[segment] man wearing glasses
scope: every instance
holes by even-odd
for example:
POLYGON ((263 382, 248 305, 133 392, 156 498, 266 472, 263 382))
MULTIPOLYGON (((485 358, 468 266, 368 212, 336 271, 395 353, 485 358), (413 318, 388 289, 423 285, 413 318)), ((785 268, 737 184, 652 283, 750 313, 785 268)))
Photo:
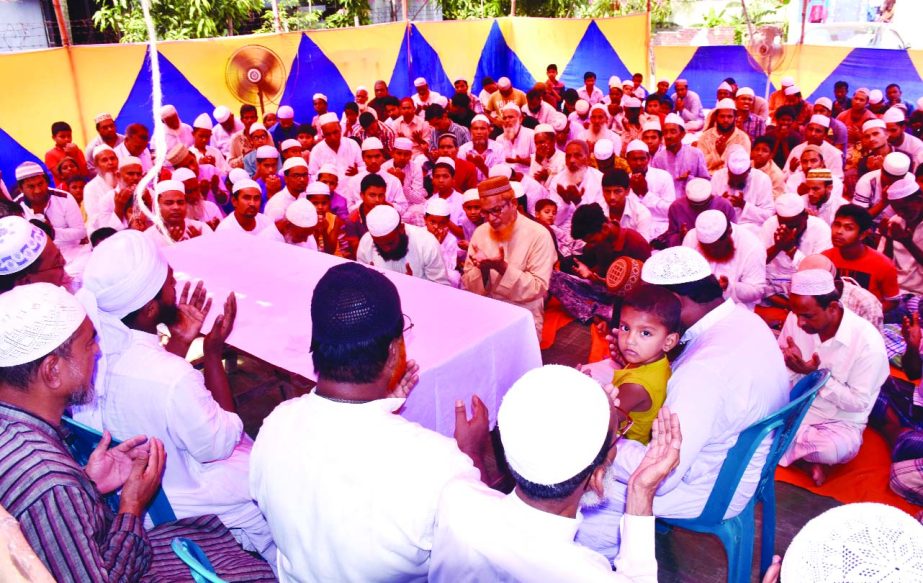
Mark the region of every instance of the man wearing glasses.
POLYGON ((462 277, 462 287, 475 293, 524 307, 533 313, 537 335, 541 336, 544 311, 544 301, 549 285, 552 270, 557 257, 552 237, 548 230, 538 223, 519 215, 515 200, 515 195, 508 178, 502 176, 487 179, 479 184, 478 191, 481 203, 481 213, 486 222, 479 226, 472 235, 462 277))

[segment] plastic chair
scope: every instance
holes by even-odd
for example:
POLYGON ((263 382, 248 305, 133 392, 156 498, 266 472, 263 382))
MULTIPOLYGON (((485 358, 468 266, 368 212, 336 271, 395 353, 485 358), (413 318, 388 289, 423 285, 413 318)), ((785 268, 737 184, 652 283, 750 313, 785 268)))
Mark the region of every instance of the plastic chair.
MULTIPOLYGON (((69 417, 64 416, 61 423, 70 433, 71 437, 68 444, 76 460, 81 466, 85 466, 90 456, 102 438, 102 433, 69 417)), ((147 509, 147 514, 154 526, 178 520, 161 486, 147 509)), ((107 496, 114 512, 118 512, 118 495, 114 493, 107 496)), ((110 446, 115 446, 121 443, 113 438, 110 446)))
POLYGON ((763 503, 760 575, 764 574, 771 562, 774 551, 776 514, 775 507, 775 471, 780 459, 791 443, 803 419, 820 389, 829 380, 830 372, 821 369, 803 377, 790 391, 790 403, 775 413, 750 426, 740 434, 736 443, 728 452, 703 511, 697 518, 687 519, 657 518, 659 522, 670 527, 679 527, 699 533, 711 534, 720 538, 728 557, 728 582, 733 583, 749 582, 755 541, 755 507, 758 502, 763 503), (756 490, 745 508, 735 517, 724 519, 742 477, 752 457, 764 439, 775 431, 756 490))
POLYGON ((189 567, 191 576, 195 583, 227 583, 219 577, 218 577, 211 563, 202 549, 194 542, 189 539, 182 537, 177 537, 172 540, 171 547, 175 554, 189 567))

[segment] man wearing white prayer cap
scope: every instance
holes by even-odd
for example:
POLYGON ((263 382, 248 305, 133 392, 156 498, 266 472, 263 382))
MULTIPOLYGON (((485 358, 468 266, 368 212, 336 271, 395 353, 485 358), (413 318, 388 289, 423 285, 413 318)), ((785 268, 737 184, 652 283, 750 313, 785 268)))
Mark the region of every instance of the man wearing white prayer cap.
POLYGON ((22 194, 13 201, 22 207, 26 220, 37 219, 50 225, 54 230, 54 241, 66 259, 79 254, 81 245, 86 241, 87 233, 80 207, 71 194, 50 187, 48 178, 41 166, 34 162, 28 161, 17 165, 15 172, 15 179, 22 194))
POLYGON ((602 192, 602 173, 589 165, 590 159, 590 150, 587 143, 582 140, 571 140, 565 148, 565 167, 551 179, 548 185, 549 198, 555 201, 559 208, 554 222, 566 232, 570 231, 571 218, 577 207, 587 204, 593 204, 606 205, 602 192))
POLYGON ((713 194, 725 198, 734 207, 735 213, 733 221, 757 231, 774 212, 774 202, 771 179, 764 172, 752 168, 750 155, 741 145, 735 144, 728 146, 725 167, 717 170, 713 173, 711 181, 713 194))
POLYGON ((522 113, 519 106, 511 101, 502 107, 500 113, 502 132, 497 138, 496 142, 501 153, 503 162, 514 165, 521 172, 528 172, 535 149, 533 130, 522 125, 522 113))
POLYGON ((919 296, 923 294, 923 194, 916 182, 913 175, 908 173, 889 187, 887 193, 888 202, 897 216, 890 219, 885 230, 885 239, 880 244, 879 250, 888 251, 888 243, 892 244, 892 257, 898 272, 898 283, 902 292, 919 296))
POLYGON ((156 224, 150 226, 143 233, 158 246, 165 246, 173 242, 180 242, 203 235, 208 235, 212 233, 211 227, 204 223, 187 217, 187 206, 185 188, 184 183, 177 180, 167 180, 158 182, 154 192, 158 202, 158 210, 166 233, 156 224))
POLYGON ((832 172, 834 176, 843 179, 843 152, 826 139, 828 135, 831 122, 830 118, 821 114, 813 114, 804 129, 804 141, 792 149, 783 170, 786 179, 799 169, 800 157, 806 146, 811 145, 819 148, 826 168, 832 172))
POLYGON ((437 104, 445 108, 448 103, 448 99, 439 93, 430 89, 425 78, 419 77, 414 80, 415 93, 411 97, 414 103, 417 113, 421 113, 430 105, 437 104))
POLYGON ((651 158, 647 144, 640 140, 634 140, 627 145, 625 157, 629 167, 631 190, 650 211, 652 218, 650 237, 655 238, 667 231, 668 225, 667 213, 671 205, 676 199, 676 195, 672 177, 666 171, 649 166, 651 158))
POLYGON ((724 297, 743 305, 752 310, 763 297, 766 283, 766 250, 757 236, 749 229, 729 222, 726 215, 718 210, 710 209, 699 214, 695 221, 695 228, 688 232, 683 241, 683 245, 698 250, 708 262, 722 289, 724 297))
POLYGON ((213 145, 214 127, 211 119, 207 113, 202 113, 195 120, 193 126, 193 133, 194 143, 188 150, 194 154, 199 167, 206 166, 212 166, 221 181, 226 176, 230 169, 225 157, 218 147, 213 145))
POLYGON ((385 180, 386 186, 385 200, 392 205, 402 214, 408 209, 409 205, 402 182, 397 176, 383 168, 385 162, 384 145, 378 137, 367 137, 361 145, 361 154, 363 167, 354 175, 347 178, 341 190, 347 201, 349 212, 355 210, 361 203, 361 188, 362 180, 370 174, 375 174, 380 176, 385 180))
POLYGON ((300 247, 316 251, 318 250, 317 241, 315 237, 315 229, 318 223, 318 213, 313 203, 305 198, 300 198, 291 203, 285 210, 285 225, 282 230, 285 242, 300 247))
POLYGON ((213 231, 225 216, 216 203, 203 198, 202 187, 198 175, 189 168, 181 168, 173 173, 171 179, 182 183, 185 189, 186 211, 186 218, 204 223, 213 231))
POLYGON ((716 93, 716 102, 726 99, 734 100, 734 88, 726 80, 721 82, 717 88, 716 93))
POLYGON ((710 181, 702 178, 690 178, 685 186, 685 196, 677 196, 675 201, 669 207, 667 215, 668 223, 667 231, 657 238, 651 241, 652 248, 659 249, 681 245, 687 233, 694 228, 697 217, 706 210, 713 209, 720 211, 728 218, 729 222, 733 222, 736 217, 736 211, 729 201, 723 197, 714 195, 710 181))
POLYGON ((182 144, 188 148, 193 145, 193 141, 192 128, 187 124, 181 121, 175 106, 168 104, 162 106, 160 113, 161 119, 165 125, 166 148, 168 152, 177 144, 182 144))
MULTIPOLYGON (((673 362, 664 407, 677 414, 683 435, 679 465, 658 489, 653 504, 654 515, 675 518, 691 518, 699 515, 714 487, 717 476, 730 448, 742 431, 788 403, 789 385, 784 363, 774 335, 764 321, 744 306, 723 297, 723 290, 705 258, 690 247, 680 246, 659 251, 643 264, 641 278, 646 283, 665 286, 679 298, 682 307, 681 320, 686 331, 682 339, 684 350, 673 362)), ((615 479, 607 484, 606 503, 596 508, 585 508, 576 541, 614 559, 619 546, 617 524, 626 510, 626 480, 640 465, 647 448, 638 442, 626 441, 620 445, 613 464, 615 479)), ((758 483, 770 440, 765 440, 748 466, 730 502, 727 517, 735 516, 746 507, 758 483)), ((611 355, 619 362, 623 361, 618 353, 611 355)))
POLYGON ((476 166, 478 181, 488 178, 490 168, 499 163, 504 162, 504 152, 500 145, 489 136, 493 126, 490 119, 486 115, 480 114, 473 118, 470 127, 471 141, 459 146, 457 157, 464 159, 476 166))
POLYGON ((737 107, 737 122, 739 126, 748 136, 752 142, 757 138, 766 133, 766 124, 765 119, 759 116, 754 112, 755 94, 752 88, 748 87, 742 87, 736 92, 735 103, 737 107))
POLYGON ((608 139, 604 138, 597 141, 593 147, 593 157, 597 163, 596 166, 600 171, 604 173, 608 170, 614 168, 615 160, 615 148, 613 142, 608 139))
POLYGON ((328 113, 329 112, 328 97, 324 94, 319 92, 312 95, 312 102, 315 113, 314 117, 312 118, 311 125, 313 125, 317 131, 318 135, 322 134, 320 121, 320 117, 328 113))
POLYGON ((317 125, 319 132, 323 136, 323 140, 315 144, 311 152, 309 164, 309 174, 316 179, 322 165, 329 163, 336 165, 340 177, 354 176, 363 166, 360 146, 354 140, 342 138, 342 128, 339 118, 334 113, 326 113, 319 116, 317 125))
POLYGON ((397 210, 388 204, 381 204, 371 209, 366 217, 368 231, 359 242, 355 258, 359 263, 413 276, 441 284, 450 285, 439 242, 425 228, 403 224, 397 210))
POLYGON ((221 221, 215 231, 229 231, 240 232, 267 238, 271 240, 283 242, 282 236, 272 219, 259 211, 262 198, 262 194, 260 186, 257 182, 250 179, 242 179, 233 184, 231 198, 234 211, 221 221))
POLYGON ((264 209, 264 214, 270 219, 278 224, 285 216, 286 209, 297 200, 303 198, 309 182, 308 164, 300 156, 291 158, 285 161, 282 167, 285 183, 285 187, 268 200, 264 209))
POLYGON ((647 144, 649 152, 652 158, 662 149, 662 127, 659 118, 652 118, 642 124, 642 131, 640 139, 647 144))
POLYGON ((676 194, 678 199, 684 197, 687 181, 696 177, 710 180, 710 175, 706 166, 704 154, 697 148, 691 145, 682 143, 686 133, 686 127, 689 123, 676 113, 670 113, 664 119, 662 126, 662 133, 663 147, 652 157, 651 166, 667 171, 672 177, 676 194))
POLYGON ((0 218, 0 294, 18 286, 40 282, 45 282, 60 286, 67 285, 71 280, 65 271, 65 260, 55 244, 43 230, 21 217, 12 215, 0 218))
POLYGON ((739 144, 749 156, 750 148, 750 139, 745 132, 736 126, 736 118, 737 108, 735 102, 731 99, 727 98, 719 101, 716 105, 711 117, 712 125, 701 134, 696 146, 703 152, 709 172, 713 172, 725 166, 728 147, 734 144, 739 144))
POLYGON ((99 216, 110 210, 108 202, 109 194, 113 189, 118 188, 120 160, 115 150, 105 143, 101 143, 90 153, 96 169, 96 176, 87 182, 84 188, 82 205, 87 217, 86 223, 89 230, 95 230, 100 222, 99 216))
POLYGON ((905 153, 916 165, 923 161, 923 140, 906 132, 906 123, 907 117, 904 111, 900 107, 892 106, 883 114, 882 119, 885 123, 889 143, 895 151, 905 153))
POLYGON ((813 114, 813 107, 810 103, 803 99, 801 89, 797 85, 793 85, 784 89, 785 101, 785 105, 793 109, 795 114, 794 126, 802 132, 813 114))
POLYGON ((627 440, 621 439, 630 423, 626 413, 611 406, 605 391, 594 380, 572 368, 558 365, 547 365, 524 374, 504 396, 498 415, 504 449, 516 486, 514 491, 505 495, 473 483, 449 483, 441 499, 434 538, 429 580, 439 583, 467 579, 483 581, 637 581, 656 578, 657 567, 654 552, 654 516, 651 502, 657 488, 679 461, 679 449, 682 442, 678 418, 663 408, 655 424, 653 445, 648 448, 641 466, 651 473, 650 480, 631 477, 624 518, 612 528, 620 531, 625 540, 614 574, 608 559, 573 542, 573 535, 580 524, 579 513, 581 502, 598 501, 614 480, 609 469, 617 451, 627 440))
POLYGON ((125 136, 117 132, 115 121, 110 113, 105 112, 95 115, 94 120, 95 128, 97 132, 97 136, 89 142, 84 150, 84 154, 88 169, 91 173, 95 171, 95 167, 92 161, 92 155, 96 147, 104 143, 114 149, 124 142, 125 136))
POLYGON ((856 184, 852 203, 867 209, 873 217, 878 217, 887 205, 887 191, 891 184, 905 176, 911 169, 911 160, 907 155, 901 152, 891 152, 884 157, 880 169, 869 171, 861 176, 856 184))
POLYGON ((534 129, 535 151, 527 174, 545 188, 553 177, 565 167, 565 154, 556 148, 556 133, 554 127, 548 124, 539 124, 534 129))
POLYGON ((615 132, 609 128, 609 115, 607 109, 603 104, 597 103, 590 108, 584 130, 579 133, 579 139, 585 140, 591 149, 596 142, 602 139, 607 139, 613 143, 615 152, 621 153, 623 149, 622 138, 615 132))
POLYGON ((251 177, 257 173, 257 162, 256 164, 257 151, 264 146, 272 147, 272 140, 268 130, 262 122, 255 122, 249 128, 249 145, 251 148, 242 158, 242 165, 251 177))
MULTIPOLYGON (((439 244, 441 253, 446 267, 449 284, 456 288, 460 287, 461 275, 458 266, 460 251, 456 235, 450 232, 451 218, 451 209, 447 200, 433 195, 428 201, 425 208, 424 222, 427 230, 435 237, 439 244)), ((460 235, 464 236, 463 230, 460 235)))
POLYGON ((818 487, 823 484, 831 466, 851 461, 858 452, 869 416, 882 385, 889 375, 889 365, 883 338, 877 328, 841 304, 842 282, 838 287, 830 271, 823 269, 810 269, 796 272, 792 277, 790 300, 791 311, 785 321, 778 339, 793 384, 814 370, 825 369, 831 371, 831 378, 821 389, 801 424, 791 445, 780 461, 780 465, 787 466, 800 460, 818 487))
POLYGON ((274 143, 278 147, 285 139, 296 139, 298 133, 297 129, 299 124, 295 119, 295 113, 293 108, 289 105, 283 105, 278 108, 277 113, 278 123, 274 125, 270 133, 274 143))
POLYGON ((674 103, 674 111, 681 117, 689 131, 698 131, 704 126, 704 113, 702 109, 702 103, 699 94, 689 89, 687 79, 677 79, 674 84, 675 93, 671 97, 674 103))
POLYGON ((286 139, 279 145, 279 150, 283 161, 293 157, 302 157, 303 145, 298 139, 286 139))
POLYGON ((212 114, 217 124, 212 129, 212 136, 211 145, 218 149, 226 159, 230 157, 231 136, 244 131, 244 124, 234 116, 230 109, 222 104, 214 109, 212 114))
MULTIPOLYGON (((406 205, 403 215, 405 221, 421 227, 423 223, 423 208, 428 194, 424 188, 422 167, 412 162, 414 143, 409 138, 397 136, 394 140, 390 159, 381 163, 381 174, 386 173, 397 179, 400 183, 406 205)), ((469 141, 463 148, 472 145, 469 141)))
POLYGON ((873 169, 879 168, 883 162, 883 158, 892 152, 892 148, 888 142, 888 135, 886 129, 886 125, 883 119, 876 118, 865 121, 862 125, 861 139, 862 147, 862 156, 859 161, 858 166, 859 175, 861 175, 873 169))
POLYGON ((526 94, 522 91, 514 87, 508 77, 500 77, 497 81, 497 90, 489 96, 484 108, 486 116, 487 114, 491 119, 495 125, 503 126, 502 114, 502 110, 504 106, 511 104, 515 106, 517 110, 521 110, 522 107, 527 104, 526 94))
POLYGON ((766 290, 767 300, 772 306, 788 307, 787 297, 791 279, 802 259, 806 256, 820 253, 832 247, 830 226, 821 219, 808 214, 802 197, 794 193, 785 193, 774 201, 775 214, 766 220, 759 232, 760 238, 767 251, 767 286, 766 290))
POLYGON ((96 246, 84 271, 83 286, 77 295, 99 335, 101 354, 95 382, 97 398, 74 416, 97 429, 109 431, 115 439, 123 441, 138 433, 160 439, 170 463, 165 467, 163 488, 178 518, 215 513, 227 527, 235 531, 244 549, 259 552, 271 564, 275 564, 275 548, 269 528, 249 494, 248 482, 250 441, 238 416, 222 360, 225 341, 231 332, 236 316, 236 298, 230 292, 204 341, 204 376, 184 359, 190 344, 198 335, 212 304, 201 281, 191 290, 187 281, 178 299, 173 271, 157 245, 138 231, 128 230, 115 234, 96 246), (167 325, 172 335, 165 348, 156 333, 159 324, 167 325), (199 318, 177 317, 178 308, 200 314, 199 318))

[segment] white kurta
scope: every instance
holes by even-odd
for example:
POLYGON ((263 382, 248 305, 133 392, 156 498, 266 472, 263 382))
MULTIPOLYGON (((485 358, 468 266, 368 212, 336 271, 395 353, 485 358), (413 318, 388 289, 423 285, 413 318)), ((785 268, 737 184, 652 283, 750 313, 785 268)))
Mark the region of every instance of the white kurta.
MULTIPOLYGON (((485 152, 477 152, 474 148, 474 144, 470 141, 463 144, 458 148, 457 158, 467 160, 468 153, 473 153, 482 156, 487 167, 491 168, 497 164, 505 163, 505 156, 504 149, 495 141, 489 138, 485 152)), ((489 177, 482 173, 480 169, 477 169, 477 176, 479 181, 485 180, 489 177)))
MULTIPOLYGON (((806 181, 806 177, 803 171, 799 169, 788 176, 785 182, 785 192, 798 193, 798 187, 806 181)), ((844 185, 841 179, 835 176, 834 175, 832 191, 833 196, 842 197, 844 185)), ((860 178, 857 184, 857 189, 859 188, 858 184, 862 182, 865 177, 872 173, 868 173, 860 178)))
POLYGON ((541 163, 537 162, 535 155, 533 154, 531 163, 528 175, 534 178, 536 173, 543 169, 547 170, 549 174, 547 180, 540 182, 543 186, 547 187, 555 176, 565 168, 565 155, 563 151, 556 150, 554 154, 549 158, 544 159, 541 163))
MULTIPOLYGON (((409 203, 405 194, 403 185, 399 179, 382 168, 377 174, 385 180, 386 186, 385 199, 398 210, 399 214, 403 215, 409 207, 409 203)), ((358 208, 361 203, 361 182, 370 172, 362 168, 356 175, 346 178, 343 187, 338 190, 347 200, 349 212, 358 208)))
POLYGON ((602 173, 594 168, 588 167, 579 183, 574 184, 573 177, 569 171, 560 172, 553 178, 548 188, 549 198, 557 203, 558 209, 555 224, 569 233, 573 214, 577 207, 587 204, 598 204, 606 213, 608 209, 602 191, 602 173), (573 184, 584 191, 581 198, 577 205, 563 200, 556 190, 559 185, 565 188, 573 184))
MULTIPOLYGON (((522 126, 513 141, 507 139, 505 135, 501 134, 496 140, 502 154, 502 158, 505 163, 506 158, 521 158, 530 159, 535 151, 534 138, 534 134, 533 130, 522 126)), ((529 169, 529 164, 523 164, 517 163, 511 165, 519 172, 526 173, 529 169)))
POLYGON ((230 170, 230 167, 225 157, 219 149, 213 146, 207 145, 204 152, 192 147, 189 149, 195 156, 198 162, 203 156, 212 156, 215 160, 214 166, 223 180, 230 170))
POLYGON ((602 139, 608 139, 613 143, 615 156, 622 156, 623 142, 621 136, 611 129, 605 127, 598 133, 594 133, 592 128, 584 128, 579 134, 579 139, 583 140, 587 142, 592 153, 594 147, 597 142, 602 139))
POLYGON ((181 122, 179 128, 175 130, 165 126, 166 152, 169 152, 176 144, 180 143, 190 149, 194 143, 194 138, 191 126, 181 122))
MULTIPOLYGON (((49 188, 49 198, 43 214, 45 221, 54 228, 54 241, 67 260, 71 255, 77 253, 82 241, 87 238, 87 231, 80 208, 73 196, 63 191, 49 188)), ((25 202, 24 197, 20 196, 17 200, 24 211, 24 217, 28 220, 38 217, 25 202)))
POLYGON ((651 238, 655 238, 664 233, 668 227, 668 220, 667 215, 669 207, 676 199, 675 187, 672 176, 665 171, 657 168, 649 167, 645 174, 648 191, 643 197, 636 195, 639 199, 649 210, 652 218, 650 232, 651 238))
POLYGON ((265 237, 280 242, 284 242, 284 238, 278 230, 273 220, 259 212, 256 217, 256 227, 251 231, 246 230, 238 223, 235 213, 231 213, 219 223, 215 231, 223 231, 227 230, 265 237))
MULTIPOLYGON (((923 267, 903 244, 894 241, 893 246, 893 260, 898 272, 898 282, 901 292, 918 295, 923 295, 923 267)), ((914 229, 912 240, 917 247, 923 249, 923 222, 914 229)), ((895 217, 890 221, 905 228, 905 223, 901 217, 895 217)), ((883 250, 887 241, 883 238, 879 244, 879 251, 883 250)))
POLYGON ((459 254, 458 239, 451 233, 447 233, 440 245, 442 255, 446 268, 449 284, 453 287, 460 288, 461 282, 461 274, 456 268, 459 258, 459 254))
MULTIPOLYGON (((141 156, 136 156, 141 160, 142 171, 146 173, 152 168, 153 163, 150 150, 146 149, 142 151, 141 156)), ((120 162, 133 155, 128 151, 123 142, 115 148, 115 152, 120 161, 120 162)))
POLYGON ((532 112, 529 108, 528 104, 522 106, 521 110, 524 115, 536 119, 539 124, 550 124, 553 117, 557 112, 547 101, 540 101, 539 112, 532 112))
MULTIPOLYGON (((427 194, 423 182, 423 172, 421 167, 409 161, 401 170, 404 174, 402 188, 407 205, 402 215, 405 221, 419 226, 423 225, 423 217, 427 194)), ((388 173, 388 170, 394 167, 394 162, 392 158, 382 165, 381 173, 388 173)))
POLYGON ((831 194, 827 201, 818 207, 810 203, 808 195, 802 195, 807 211, 821 219, 829 225, 832 225, 837 211, 840 207, 849 203, 841 194, 837 195, 834 191, 831 194))
POLYGON ((212 132, 211 145, 217 148, 226 158, 230 158, 230 147, 232 136, 244 130, 244 125, 240 120, 235 118, 233 130, 229 133, 224 128, 221 124, 217 124, 213 127, 212 132))
POLYGON ((405 224, 405 230, 408 237, 408 247, 407 254, 400 260, 386 260, 379 253, 370 233, 363 235, 358 245, 356 257, 357 262, 383 269, 405 274, 410 270, 410 275, 441 284, 450 285, 441 246, 434 236, 424 228, 405 224))
MULTIPOLYGON (((764 295, 766 284, 766 249, 758 237, 750 230, 732 225, 732 238, 734 246, 734 254, 730 260, 723 262, 709 261, 713 274, 719 278, 723 276, 728 279, 728 286, 724 293, 724 297, 743 305, 752 310, 764 295)), ((683 242, 684 246, 700 250, 695 227, 687 233, 683 242)))
POLYGON ((264 209, 263 214, 274 222, 284 218, 287 208, 294 202, 300 198, 304 197, 303 193, 297 197, 293 196, 286 186, 283 189, 271 197, 266 203, 264 209))
POLYGON ((336 166, 341 181, 345 179, 347 169, 354 166, 361 170, 364 166, 361 156, 361 148, 354 140, 346 138, 342 138, 338 149, 335 153, 328 144, 323 140, 317 143, 311 151, 309 166, 309 173, 312 180, 316 180, 320 169, 325 164, 332 164, 336 166))
POLYGON ((540 583, 559 581, 623 583, 653 583, 657 581, 657 564, 654 551, 654 516, 623 516, 620 527, 625 542, 620 559, 616 561, 617 572, 613 573, 609 561, 603 556, 574 542, 574 536, 580 523, 580 517, 569 518, 541 511, 525 503, 516 492, 506 495, 481 485, 456 482, 448 485, 440 500, 429 579, 433 583, 447 583, 505 581, 540 583))
MULTIPOLYGON (((824 165, 835 177, 843 178, 843 152, 827 141, 823 141, 820 146, 821 154, 824 161, 824 165)), ((795 170, 800 170, 800 157, 808 142, 803 142, 793 148, 782 170, 786 177, 790 176, 792 173, 790 169, 792 160, 799 160, 799 167, 795 170)))
MULTIPOLYGON (((653 220, 651 211, 644 205, 635 193, 629 192, 625 200, 625 204, 622 216, 619 222, 622 227, 628 228, 636 231, 649 242, 655 237, 652 235, 653 229, 653 220)), ((607 215, 608 217, 608 209, 606 208, 607 215)))
POLYGON ((279 404, 263 423, 251 456, 250 491, 268 521, 279 552, 278 567, 281 581, 426 581, 428 571, 438 500, 447 483, 457 479, 476 481, 479 477, 469 458, 459 451, 454 441, 392 413, 405 403, 403 399, 382 399, 363 404, 338 403, 312 393, 279 404))
POLYGON ((746 180, 745 187, 741 190, 731 188, 728 183, 728 169, 724 167, 713 173, 711 180, 713 195, 720 197, 726 193, 743 195, 744 204, 743 208, 734 207, 736 215, 736 223, 744 225, 753 225, 754 230, 759 229, 775 212, 772 182, 768 175, 759 170, 751 168, 746 180))
MULTIPOLYGON (((212 229, 205 223, 187 218, 185 219, 185 230, 182 236, 176 243, 188 240, 193 237, 190 227, 200 232, 198 236, 206 236, 213 233, 212 229)), ((152 225, 145 230, 143 233, 159 247, 164 247, 172 243, 168 239, 156 226, 152 225)))
MULTIPOLYGON (((767 263, 766 272, 767 286, 765 295, 780 294, 788 295, 792 276, 801 262, 806 256, 820 253, 832 247, 830 226, 817 217, 809 216, 806 228, 797 245, 797 249, 791 258, 786 252, 779 252, 772 260, 767 263)), ((760 238, 767 251, 774 243, 774 235, 779 226, 778 217, 774 214, 765 222, 760 231, 760 238)))

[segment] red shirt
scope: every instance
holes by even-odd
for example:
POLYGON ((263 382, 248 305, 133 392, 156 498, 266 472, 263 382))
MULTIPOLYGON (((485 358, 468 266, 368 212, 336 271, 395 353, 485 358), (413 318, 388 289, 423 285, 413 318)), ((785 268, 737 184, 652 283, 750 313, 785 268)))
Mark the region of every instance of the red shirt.
MULTIPOLYGON (((57 173, 57 166, 68 154, 63 150, 54 147, 46 153, 44 160, 45 164, 54 177, 55 184, 54 186, 61 189, 65 188, 62 178, 57 173)), ((78 147, 71 157, 75 159, 79 168, 81 175, 88 177, 88 170, 85 158, 83 153, 78 147)))
POLYGON ((865 252, 859 260, 847 260, 841 254, 839 248, 833 247, 821 253, 827 257, 834 263, 840 276, 845 276, 856 280, 861 286, 869 291, 881 300, 897 297, 900 293, 897 278, 897 271, 895 265, 888 257, 874 249, 866 247, 865 252))
POLYGON ((463 193, 469 189, 476 188, 478 183, 477 176, 477 170, 473 163, 463 159, 455 158, 455 170, 454 181, 455 189, 463 193))

